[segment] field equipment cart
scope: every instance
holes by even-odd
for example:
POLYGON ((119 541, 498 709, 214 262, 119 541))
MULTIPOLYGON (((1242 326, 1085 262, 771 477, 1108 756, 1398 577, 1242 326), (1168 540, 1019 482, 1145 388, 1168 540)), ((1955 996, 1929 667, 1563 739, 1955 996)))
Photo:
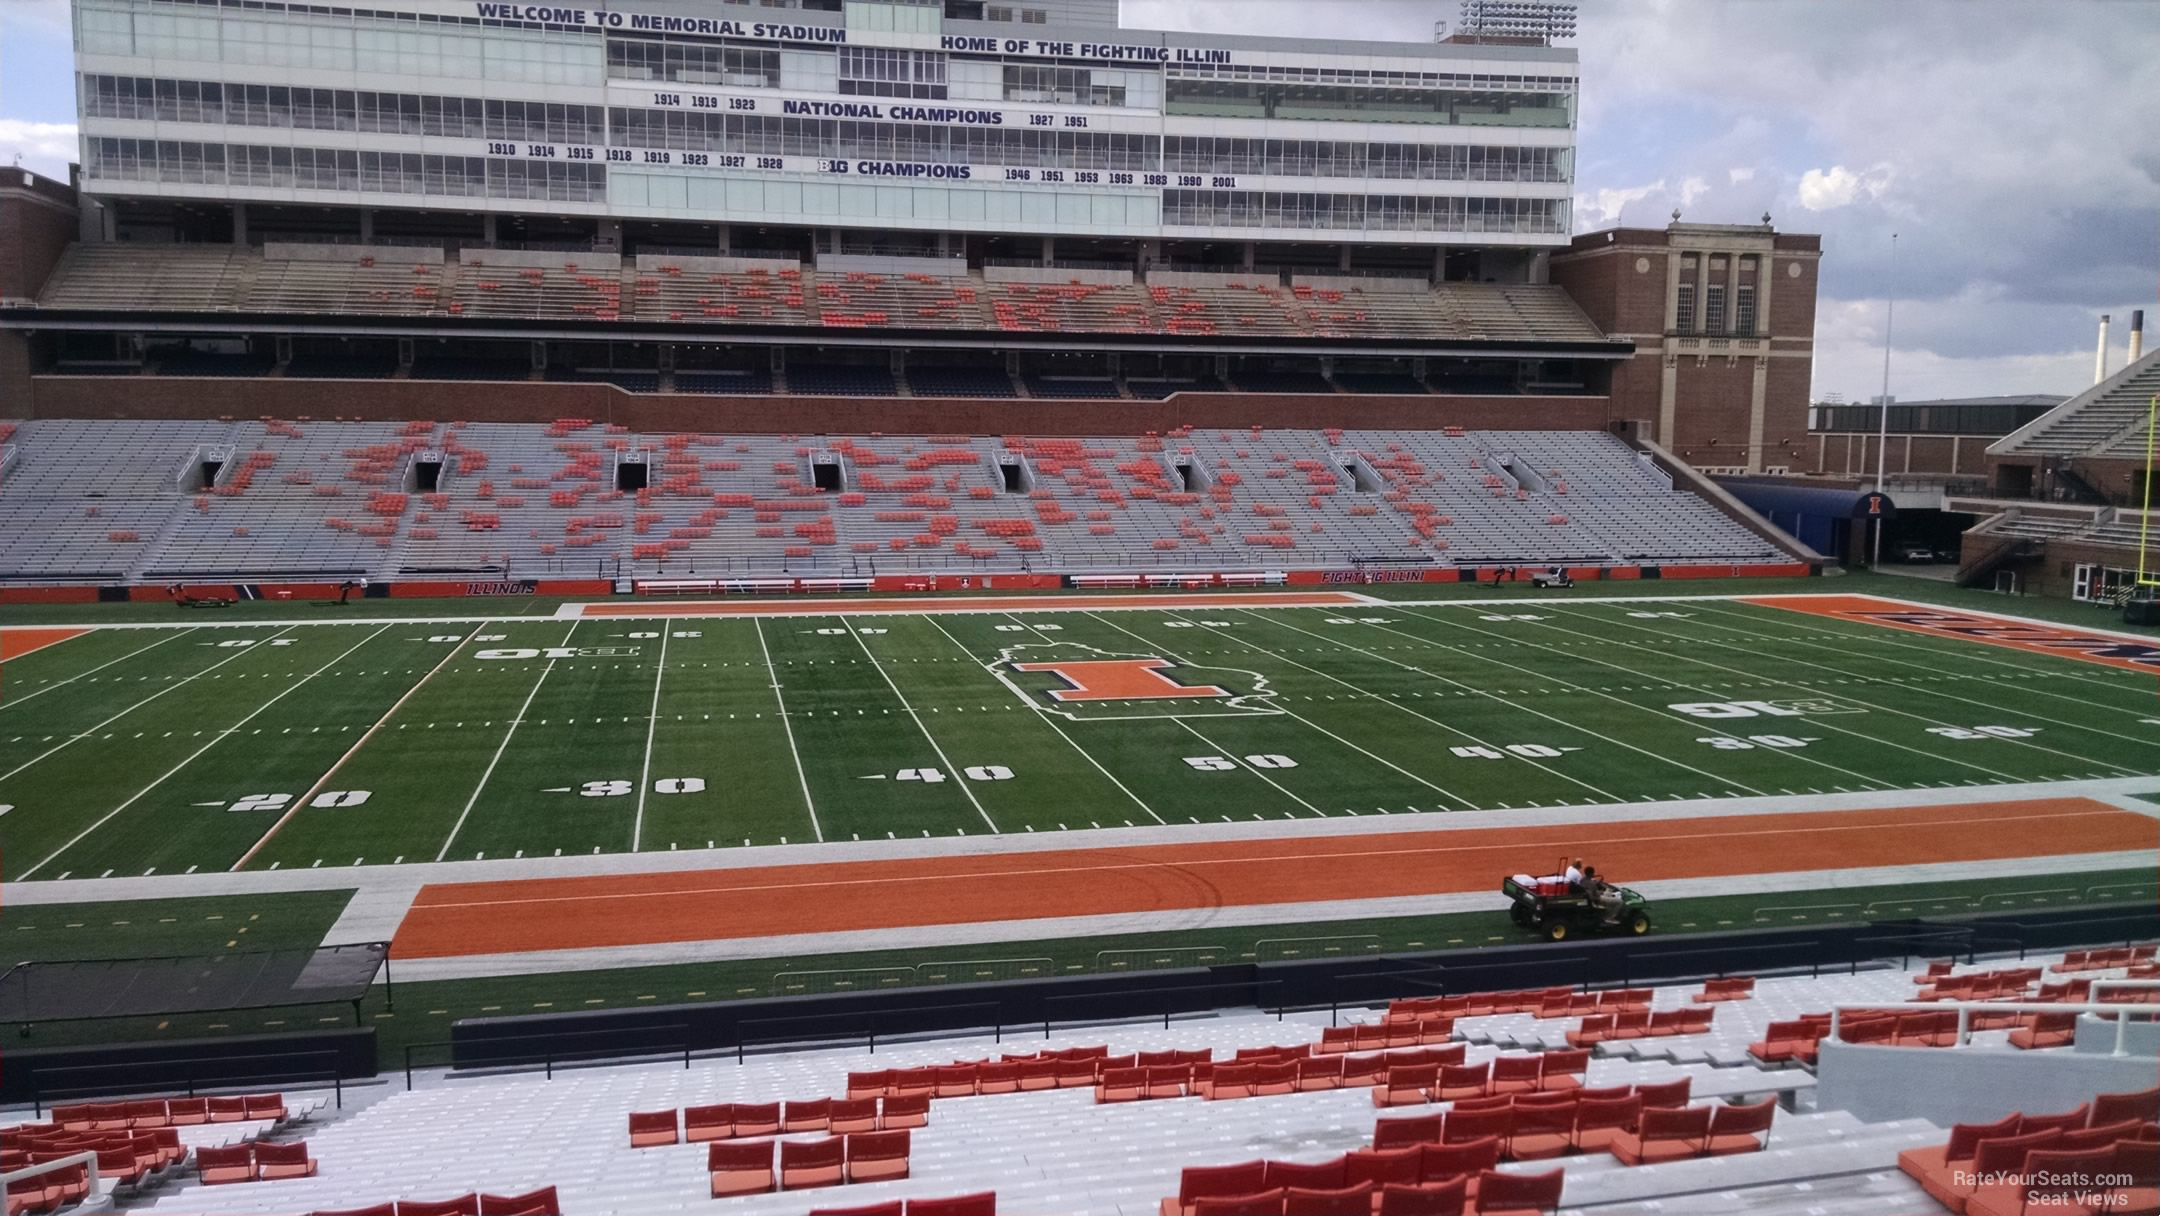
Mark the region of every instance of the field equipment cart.
POLYGON ((1516 925, 1537 931, 1549 940, 1560 941, 1575 935, 1614 930, 1633 935, 1646 934, 1652 927, 1646 899, 1637 892, 1625 887, 1607 887, 1618 900, 1601 902, 1585 894, 1581 888, 1556 877, 1536 878, 1520 874, 1503 879, 1500 890, 1511 899, 1510 916, 1516 925))

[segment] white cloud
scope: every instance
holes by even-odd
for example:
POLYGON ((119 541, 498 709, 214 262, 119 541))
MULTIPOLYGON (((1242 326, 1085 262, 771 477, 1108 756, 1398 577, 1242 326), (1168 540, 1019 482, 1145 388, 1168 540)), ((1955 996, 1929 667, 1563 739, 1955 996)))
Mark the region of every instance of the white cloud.
MULTIPOLYGON (((1591 194, 1577 194, 1574 199, 1576 231, 1589 231, 1619 223, 1629 205, 1665 192, 1666 182, 1662 179, 1642 186, 1601 189, 1591 194)), ((1638 217, 1646 222, 1648 217, 1638 217)))
POLYGON ((1891 173, 1889 166, 1879 164, 1863 172, 1856 172, 1841 165, 1834 166, 1829 170, 1809 169, 1800 178, 1797 194, 1800 205, 1810 211, 1825 211, 1847 206, 1859 201, 1872 201, 1880 197, 1890 185, 1891 173))
POLYGON ((1682 207, 1690 206, 1708 191, 1710 185, 1700 176, 1689 176, 1682 181, 1679 192, 1679 200, 1682 207))
POLYGON ((68 164, 78 157, 77 129, 75 124, 35 122, 0 117, 0 164, 20 163, 24 167, 57 180, 66 180, 68 164))
POLYGON ((1728 184, 1735 185, 1753 180, 1756 174, 1755 167, 1735 167, 1728 169, 1728 184))

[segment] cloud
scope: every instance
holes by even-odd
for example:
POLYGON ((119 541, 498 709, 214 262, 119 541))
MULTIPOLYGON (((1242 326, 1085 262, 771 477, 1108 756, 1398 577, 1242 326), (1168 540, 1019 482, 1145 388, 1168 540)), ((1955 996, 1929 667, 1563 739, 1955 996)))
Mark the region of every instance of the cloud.
POLYGON ((1679 200, 1682 207, 1689 206, 1709 190, 1709 184, 1700 176, 1689 176, 1682 181, 1679 191, 1679 200))
MULTIPOLYGON (((1619 223, 1630 204, 1665 193, 1666 182, 1661 180, 1641 186, 1601 189, 1589 195, 1579 194, 1574 197, 1576 231, 1590 231, 1619 223)), ((1644 223, 1650 222, 1647 214, 1637 216, 1644 223)))
POLYGON ((1851 205, 1857 201, 1871 201, 1881 196, 1890 184, 1891 171, 1888 165, 1877 165, 1863 172, 1856 172, 1838 164, 1829 170, 1809 169, 1800 178, 1797 191, 1799 205, 1810 211, 1825 211, 1851 205))
POLYGON ((1756 172, 1755 168, 1750 166, 1728 168, 1728 183, 1735 185, 1753 180, 1756 172))
POLYGON ((60 180, 67 180, 67 165, 78 157, 77 127, 71 123, 34 122, 0 117, 0 164, 18 163, 40 174, 60 180))

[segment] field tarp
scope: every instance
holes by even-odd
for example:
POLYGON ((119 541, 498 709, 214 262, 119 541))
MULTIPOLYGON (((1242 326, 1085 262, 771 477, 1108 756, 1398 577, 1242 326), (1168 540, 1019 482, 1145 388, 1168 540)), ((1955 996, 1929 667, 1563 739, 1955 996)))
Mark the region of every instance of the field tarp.
POLYGON ((0 1023, 38 1023, 90 1019, 166 1015, 353 1001, 364 995, 388 957, 388 942, 205 955, 21 963, 0 977, 0 1023))

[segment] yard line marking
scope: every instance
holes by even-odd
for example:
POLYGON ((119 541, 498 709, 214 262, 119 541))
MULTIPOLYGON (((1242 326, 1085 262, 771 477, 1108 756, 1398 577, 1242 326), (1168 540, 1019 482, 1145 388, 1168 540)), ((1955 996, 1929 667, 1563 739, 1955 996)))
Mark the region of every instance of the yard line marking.
MULTIPOLYGON (((1051 714, 1038 712, 1037 718, 1049 726, 1097 770, 1158 824, 1167 824, 1152 808, 1105 767, 1090 753, 1059 726, 1051 714)), ((938 622, 934 616, 925 616, 927 621, 973 661, 974 654, 938 622)), ((1027 627, 1046 642, 1050 640, 1015 614, 1007 613, 1008 618, 1027 627)))
MULTIPOLYGON (((227 737, 227 731, 221 733, 88 826, 49 855, 19 874, 17 880, 25 879, 116 817, 227 737)), ((383 625, 349 649, 265 701, 235 725, 242 726, 387 630, 391 626, 383 625)))
MULTIPOLYGON (((1374 702, 1396 709, 1480 744, 1486 744, 1485 740, 1451 725, 1429 717, 1409 708, 1371 693, 1359 686, 1318 668, 1306 664, 1244 638, 1234 639, 1263 655, 1269 656, 1364 694, 1374 702)), ((1460 795, 1426 780, 1323 728, 1296 714, 1286 711, 1288 715, 1371 757, 1422 784, 1462 803, 1466 809, 1477 809, 1478 804, 1460 795)), ((1608 797, 1617 796, 1532 760, 1534 765, 1572 783, 1608 797)), ((1201 625, 1210 632, 1220 634, 1220 630, 1201 625)))
MULTIPOLYGON (((408 700, 454 657, 462 647, 491 622, 484 621, 477 625, 432 668, 402 694, 306 792, 229 868, 229 872, 237 872, 249 862, 329 781, 408 700)), ((401 623, 392 621, 385 624, 401 623)))
POLYGON ((642 824, 650 781, 652 752, 658 724, 658 711, 665 668, 665 659, 668 641, 673 631, 670 627, 664 625, 660 631, 661 635, 651 707, 648 717, 648 729, 637 799, 631 848, 632 853, 638 851, 642 835, 642 824))
MULTIPOLYGON (((1461 803, 1465 809, 1476 809, 1475 803, 1404 768, 1292 711, 1284 710, 1285 715, 1436 792, 1461 803)), ((1159 645, 1138 633, 1118 625, 1111 621, 1096 617, 1098 621, 1127 634, 1150 646, 1159 645)), ((1362 694, 1366 691, 1346 681, 1334 680, 1346 687, 1355 689, 1362 694)), ((1184 662, 1178 655, 1164 651, 1165 656, 1175 661, 1184 662)), ((1199 625, 1214 634, 1220 635, 1219 629, 1199 625)), ((1306 666, 1293 660, 1283 659, 1302 668, 1306 666)), ((1176 619, 1188 619, 1181 614, 1176 619)))
MULTIPOLYGON (((195 673, 174 679, 163 688, 122 710, 84 732, 69 735, 60 743, 5 773, 0 773, 0 781, 5 781, 83 738, 91 737, 98 731, 139 708, 199 678, 205 674, 256 651, 256 646, 235 648, 231 655, 195 673)), ((298 626, 289 626, 270 635, 272 640, 298 626)))
MULTIPOLYGON (((1930 752, 1896 743, 1878 736, 1866 735, 1822 721, 1809 719, 1814 725, 1863 738, 1871 738, 1895 747, 1932 758, 1949 760, 1951 763, 2013 781, 2021 779, 2014 775, 1979 764, 1956 759, 1943 753, 1930 752)), ((1839 694, 1843 699, 1884 713, 1941 726, 1954 726, 1958 724, 1926 714, 1917 713, 1861 699, 1849 694, 1839 694)), ((2005 738, 2004 742, 2015 743, 2069 759, 2101 764, 2125 775, 2141 775, 2137 770, 2110 764, 2026 740, 2005 738)), ((1689 662, 1719 670, 1741 674, 1739 670, 1690 654, 1681 653, 1676 649, 1675 656, 1689 662)), ((1929 689, 1914 689, 1919 692, 1961 701, 1991 709, 1997 708, 1985 702, 1978 702, 1929 689)), ((1791 662, 1848 676, 1854 673, 1801 659, 1792 659, 1791 662)), ((1679 638, 1684 635, 1677 635, 1624 621, 1623 626, 1660 636, 1679 638)), ((1815 692, 1809 686, 1787 679, 1773 679, 1773 685, 1815 692)), ((1732 644, 1708 639, 1699 639, 1706 644, 1727 650, 1739 649, 1732 644)), ((1554 609, 1559 616, 1581 616, 1561 609, 1554 609)), ((1577 630, 1565 630, 1585 637, 1577 630)), ((1541 626, 1555 628, 1559 626, 1541 626)))
MULTIPOLYGON (((942 871, 933 873, 884 873, 867 878, 803 879, 743 885, 711 885, 482 899, 414 902, 413 911, 658 898, 721 893, 750 894, 765 891, 953 881, 967 876, 942 871)), ((1336 852, 1248 855, 1225 857, 1180 857, 1174 861, 1154 860, 1039 867, 997 871, 999 877, 1032 877, 1065 874, 1235 866, 1261 862, 1348 859, 1489 852, 1502 846, 1490 842, 1365 849, 1336 852)), ((1742 841, 1750 838, 1802 834, 1879 831, 1884 825, 1839 824, 1648 834, 1642 831, 1660 821, 1643 820, 1616 825, 1612 836, 1574 835, 1599 830, 1593 823, 1549 825, 1551 832, 1567 832, 1585 847, 1601 844, 1680 842, 1705 839, 1742 841)), ((2106 807, 2088 810, 1929 820, 1926 827, 1952 829, 1964 824, 2065 821, 2113 816, 2123 813, 2119 808, 2106 807)), ((1685 820, 1689 824, 1713 824, 1716 820, 1685 820)), ((1118 852, 1118 846, 1105 846, 1103 851, 1118 852)), ((1886 812, 1912 808, 1875 808, 1886 812)))
MULTIPOLYGON (((1866 641, 1930 655, 1958 658, 1969 662, 2007 669, 2014 673, 2014 678, 2031 678, 2044 674, 2102 686, 2124 693, 2139 702, 2141 709, 2151 703, 2150 687, 2136 687, 2121 681, 2074 671, 2038 672, 2028 667, 1975 652, 1987 648, 1979 644, 1944 638, 1945 647, 1937 647, 1901 640, 1914 635, 1901 632, 1889 637, 1875 636, 1894 632, 1877 626, 1859 625, 1873 633, 1847 632, 1796 625, 1788 626, 1792 631, 1847 641, 1866 641)), ((1838 646, 1783 635, 1759 634, 1741 630, 1738 626, 1722 626, 1707 620, 1703 623, 1762 639, 1795 642, 1815 648, 1841 652, 1838 646)), ((2084 697, 2061 693, 2034 686, 2027 686, 2024 691, 2091 707, 2093 703, 2084 697)), ((1706 615, 1714 614, 1752 623, 1769 624, 1745 613, 1705 609, 1706 615)), ((1884 657, 1883 662, 1931 670, 1925 663, 1884 657)), ((2117 735, 2135 742, 2148 743, 2152 740, 2117 735)), ((2077 663, 2066 659, 2066 665, 2077 663)))
MULTIPOLYGON (((1349 649, 1456 687, 1464 692, 1506 705, 1554 723, 1567 730, 1590 736, 1722 783, 1724 779, 1716 775, 1603 734, 1559 717, 1504 698, 1490 691, 1420 667, 1389 658, 1374 651, 1348 643, 1341 643, 1349 649)), ((1383 626, 1371 625, 1367 628, 1381 629, 1394 635, 1429 644, 1437 648, 1461 653, 1485 662, 1507 665, 1505 660, 1490 658, 1481 654, 1472 654, 1467 649, 1387 629, 1383 626)), ((1626 801, 1617 795, 1542 765, 1536 765, 1616 801, 1626 801)), ((1281 627, 1315 637, 1323 637, 1280 620, 1270 620, 1281 627)), ((1751 787, 1740 786, 1751 793, 1761 793, 1751 787)))
POLYGON ((772 661, 761 620, 753 617, 753 622, 778 708, 780 720, 784 730, 815 839, 821 843, 824 839, 800 754, 792 732, 791 720, 786 708, 783 690, 772 661))
MULTIPOLYGON (((1635 677, 1654 679, 1669 687, 1692 688, 1697 686, 1648 673, 1639 672, 1585 653, 1580 655, 1545 644, 1518 638, 1509 640, 1520 645, 1557 654, 1621 671, 1635 677)), ((1780 751, 1779 755, 1844 774, 1866 787, 1880 787, 1886 784, 1873 777, 1796 751, 1780 751)), ((1655 717, 1699 728, 1703 720, 1691 718, 1668 711, 1630 701, 1623 698, 1600 693, 1595 695, 1655 717)), ((1809 719, 1814 725, 1860 738, 1877 741, 1932 759, 1939 758, 1937 754, 1906 747, 1870 736, 1847 730, 1816 719, 1809 719)), ((1488 636, 1501 636, 1461 622, 1419 613, 1405 613, 1407 615, 1427 620, 1452 628, 1458 628, 1488 636)), ((1735 785, 1744 790, 1760 795, 1762 791, 1707 771, 1682 764, 1682 768, 1686 767, 1723 785, 1735 785)), ((1538 621, 1540 627, 1553 628, 1590 640, 1599 640, 1589 635, 1555 626, 1545 626, 1538 621)), ((1564 684, 1574 684, 1562 677, 1555 676, 1550 678, 1564 684)), ((1646 685, 1642 691, 1653 691, 1646 685)), ((2008 774, 1996 774, 2007 779, 2008 774)), ((1679 760, 1670 763, 1681 764, 1679 760)))
MULTIPOLYGON (((551 658, 543 667, 518 711, 513 717, 502 739, 440 849, 435 860, 439 862, 445 860, 448 852, 472 811, 550 672, 554 669, 557 660, 551 658)), ((567 647, 576 627, 574 622, 557 648, 567 647)))
POLYGON ((201 627, 189 625, 180 632, 138 649, 71 677, 50 684, 35 691, 8 701, 0 701, 0 713, 71 683, 84 678, 150 650, 187 636, 201 627))
POLYGON ((969 787, 963 771, 955 768, 920 717, 864 640, 847 616, 843 614, 839 618, 877 671, 895 695, 904 711, 909 714, 923 734, 946 769, 954 774, 961 791, 994 834, 1001 831, 969 787))
MULTIPOLYGON (((1239 767, 1259 778, 1281 793, 1314 813, 1317 817, 1326 818, 1326 813, 1312 803, 1292 792, 1254 765, 1244 764, 1239 767)), ((1201 741, 1216 753, 1227 753, 1231 749, 1225 749, 1190 725, 1185 717, 1174 717, 1169 719, 1201 741)), ((1224 821, 1228 822, 1228 817, 1224 815, 1224 821)))

